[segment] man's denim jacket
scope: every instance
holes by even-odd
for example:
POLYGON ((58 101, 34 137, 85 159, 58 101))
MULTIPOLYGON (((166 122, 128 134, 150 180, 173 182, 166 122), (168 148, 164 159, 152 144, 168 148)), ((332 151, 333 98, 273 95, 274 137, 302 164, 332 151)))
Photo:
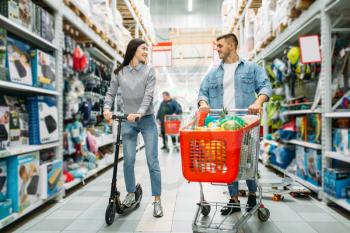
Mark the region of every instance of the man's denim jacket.
MULTIPOLYGON (((249 62, 244 60, 239 60, 239 63, 235 72, 235 87, 233 91, 235 92, 235 107, 239 109, 246 109, 255 102, 257 96, 262 95, 271 96, 272 92, 271 84, 265 72, 261 67, 254 63, 249 62)), ((224 66, 223 61, 219 66, 214 68, 206 75, 201 84, 198 98, 198 102, 202 100, 206 101, 212 109, 223 109, 223 97, 224 89, 223 85, 224 71, 224 66)))

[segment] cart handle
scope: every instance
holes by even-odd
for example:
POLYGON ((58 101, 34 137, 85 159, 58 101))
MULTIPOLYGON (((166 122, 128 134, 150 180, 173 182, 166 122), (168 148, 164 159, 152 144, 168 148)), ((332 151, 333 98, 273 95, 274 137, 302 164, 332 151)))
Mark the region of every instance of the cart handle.
MULTIPOLYGON (((113 114, 112 116, 112 120, 122 121, 123 120, 127 120, 128 114, 113 114)), ((135 122, 139 121, 140 119, 141 118, 137 117, 135 118, 135 122)))

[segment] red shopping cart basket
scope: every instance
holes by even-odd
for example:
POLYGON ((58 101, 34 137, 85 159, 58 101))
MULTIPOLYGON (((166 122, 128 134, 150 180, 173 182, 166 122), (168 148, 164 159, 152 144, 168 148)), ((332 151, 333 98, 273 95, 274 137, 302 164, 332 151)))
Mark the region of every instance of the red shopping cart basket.
POLYGON ((182 117, 181 115, 165 115, 164 126, 165 130, 165 134, 170 135, 178 135, 180 130, 182 117))
POLYGON ((240 160, 241 148, 244 141, 244 136, 249 134, 249 132, 259 126, 260 123, 258 118, 247 126, 239 130, 231 131, 214 131, 209 129, 197 131, 189 128, 194 124, 194 122, 180 131, 180 139, 183 175, 188 181, 199 182, 224 183, 231 183, 237 179, 240 168, 240 160))

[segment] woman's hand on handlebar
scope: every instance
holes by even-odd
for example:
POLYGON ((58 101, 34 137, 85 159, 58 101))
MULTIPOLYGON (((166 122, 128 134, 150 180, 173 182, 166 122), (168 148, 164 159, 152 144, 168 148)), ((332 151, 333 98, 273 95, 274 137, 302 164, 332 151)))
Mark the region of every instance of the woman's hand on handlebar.
POLYGON ((107 122, 111 122, 112 120, 112 112, 110 110, 106 109, 105 111, 104 109, 103 115, 105 119, 107 122))
POLYGON ((128 121, 131 122, 135 122, 141 119, 141 114, 129 114, 127 118, 128 121))

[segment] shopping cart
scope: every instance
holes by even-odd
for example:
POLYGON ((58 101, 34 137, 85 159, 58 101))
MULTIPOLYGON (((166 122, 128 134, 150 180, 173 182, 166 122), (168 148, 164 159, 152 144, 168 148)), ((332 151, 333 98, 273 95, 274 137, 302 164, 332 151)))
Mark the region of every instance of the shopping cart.
MULTIPOLYGON (((191 182, 199 182, 200 188, 200 199, 192 226, 193 232, 237 232, 240 227, 247 222, 249 218, 257 212, 259 219, 264 222, 268 220, 270 215, 269 211, 262 203, 262 189, 258 183, 257 205, 249 211, 243 213, 236 222, 231 220, 230 215, 220 216, 220 210, 223 206, 246 208, 246 204, 229 204, 222 202, 209 201, 205 199, 204 195, 202 182, 207 182, 212 184, 225 186, 238 180, 257 179, 258 156, 259 150, 259 134, 260 130, 259 117, 252 115, 244 115, 251 123, 241 129, 237 130, 223 131, 219 130, 215 131, 208 129, 194 130, 195 120, 180 130, 180 138, 182 165, 183 174, 186 179, 191 182), (201 214, 204 216, 202 219, 201 214), (213 212, 210 216, 211 211, 213 212)), ((229 110, 229 115, 238 115, 243 112, 247 113, 246 109, 229 110)), ((211 115, 220 118, 218 110, 212 110, 211 115)))
POLYGON ((169 136, 174 137, 175 139, 174 149, 177 151, 179 151, 179 144, 178 139, 181 125, 183 117, 182 115, 165 115, 164 122, 165 134, 169 136))

